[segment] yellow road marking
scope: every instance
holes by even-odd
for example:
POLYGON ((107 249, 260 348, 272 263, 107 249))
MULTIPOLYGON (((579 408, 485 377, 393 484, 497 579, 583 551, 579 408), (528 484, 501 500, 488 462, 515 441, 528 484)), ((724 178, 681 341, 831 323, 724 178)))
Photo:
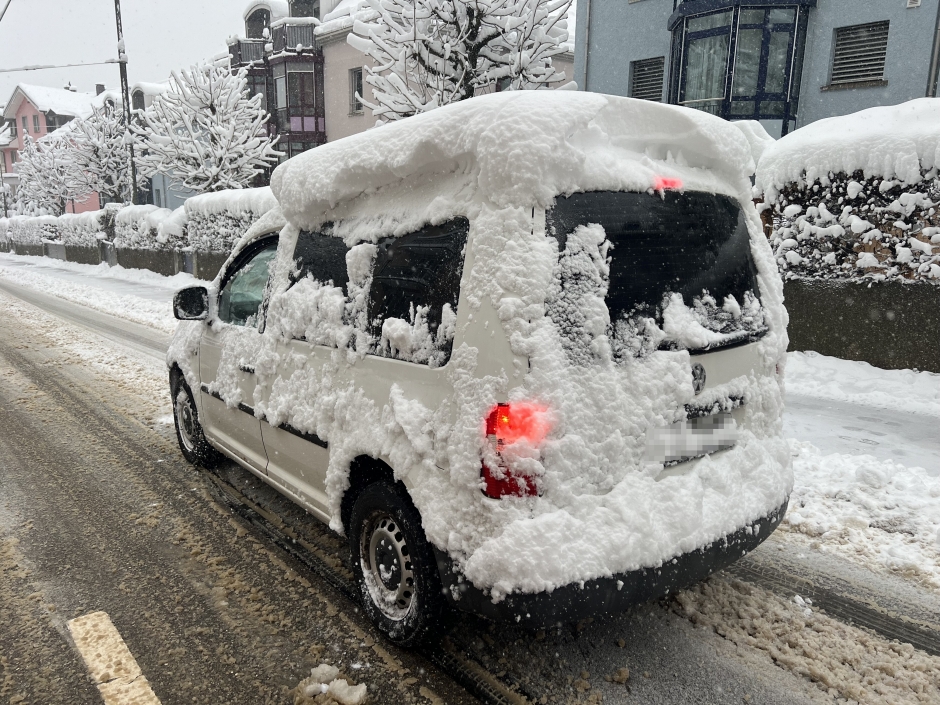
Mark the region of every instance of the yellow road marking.
POLYGON ((96 683, 105 705, 160 705, 147 680, 107 613, 99 611, 70 620, 67 624, 77 648, 85 662, 90 674, 96 683))

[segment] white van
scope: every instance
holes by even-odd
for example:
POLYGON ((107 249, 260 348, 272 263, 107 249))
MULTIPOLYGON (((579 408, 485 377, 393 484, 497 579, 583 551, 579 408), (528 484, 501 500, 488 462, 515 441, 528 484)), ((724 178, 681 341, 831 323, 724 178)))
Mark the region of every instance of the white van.
POLYGON ((707 576, 760 544, 781 521, 792 485, 790 454, 782 433, 782 370, 787 342, 782 286, 750 194, 751 157, 746 140, 732 124, 695 110, 591 93, 535 91, 500 93, 469 100, 319 147, 278 166, 271 184, 280 206, 253 226, 211 287, 181 290, 174 304, 181 323, 169 351, 170 382, 181 450, 192 463, 212 464, 221 454, 240 463, 347 537, 365 608, 380 629, 402 645, 419 641, 447 606, 534 626, 574 620, 657 597, 707 576))

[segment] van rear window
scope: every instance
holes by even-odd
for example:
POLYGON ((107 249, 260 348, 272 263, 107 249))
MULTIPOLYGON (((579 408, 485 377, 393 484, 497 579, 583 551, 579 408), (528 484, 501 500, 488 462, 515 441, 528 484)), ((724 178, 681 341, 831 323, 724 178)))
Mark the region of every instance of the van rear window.
MULTIPOLYGON (((615 192, 579 193, 557 198, 555 207, 546 213, 547 231, 559 241, 561 291, 576 288, 573 278, 583 278, 584 264, 571 265, 584 249, 584 243, 569 242, 580 226, 601 226, 604 239, 593 259, 606 261, 607 266, 600 265, 599 294, 602 290, 610 318, 609 336, 615 357, 640 354, 658 348, 704 351, 752 341, 766 332, 745 216, 735 199, 719 194, 668 191, 663 194, 615 192)), ((577 331, 561 331, 568 340, 579 338, 577 331)), ((567 325, 572 317, 566 314, 564 322, 556 319, 556 324, 567 325)))

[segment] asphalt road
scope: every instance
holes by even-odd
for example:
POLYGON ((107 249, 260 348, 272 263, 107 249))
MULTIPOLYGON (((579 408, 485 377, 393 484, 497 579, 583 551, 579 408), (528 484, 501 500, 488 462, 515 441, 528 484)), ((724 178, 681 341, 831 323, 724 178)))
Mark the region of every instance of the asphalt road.
MULTIPOLYGON (((16 306, 17 314, 0 317, 0 696, 16 703, 99 703, 64 627, 65 620, 97 610, 108 612, 162 702, 290 703, 292 689, 320 661, 337 665, 351 680, 368 684, 372 703, 475 701, 457 683, 421 655, 397 650, 379 637, 350 601, 243 521, 216 497, 211 478, 183 463, 166 420, 170 403, 161 397, 164 338, 153 331, 0 280, 0 289, 30 301, 56 318, 48 317, 0 292, 0 307, 16 306), (82 352, 95 345, 108 364, 82 352)), ((714 609, 734 609, 738 594, 764 601, 772 629, 742 641, 720 628, 697 626, 678 602, 669 600, 641 607, 633 612, 534 634, 468 617, 455 620, 446 643, 476 668, 483 679, 516 690, 515 702, 786 703, 832 702, 833 698, 778 653, 799 644, 804 625, 779 597, 750 588, 731 590, 718 578, 714 609), (632 674, 625 685, 611 678, 624 666, 632 674)), ((224 480, 269 512, 276 522, 342 571, 340 540, 249 474, 231 465, 223 469, 224 480)), ((811 642, 819 657, 839 658, 845 636, 811 642)))

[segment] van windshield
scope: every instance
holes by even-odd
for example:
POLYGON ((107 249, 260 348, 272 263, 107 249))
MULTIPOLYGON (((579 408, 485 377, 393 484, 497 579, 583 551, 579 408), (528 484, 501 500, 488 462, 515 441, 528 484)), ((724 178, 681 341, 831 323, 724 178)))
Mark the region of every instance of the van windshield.
MULTIPOLYGON (((668 191, 661 193, 591 192, 556 198, 556 205, 546 213, 547 231, 559 241, 559 297, 567 291, 584 290, 585 250, 592 250, 599 295, 603 295, 611 319, 607 333, 615 358, 640 355, 655 349, 687 349, 697 353, 759 339, 767 330, 759 298, 759 292, 744 213, 735 199, 720 194, 668 191)), ((563 323, 553 315, 553 320, 562 328, 573 321, 566 312, 563 323)), ((562 330, 562 336, 570 341, 572 332, 562 330)), ((562 307, 572 311, 572 301, 562 307)))

